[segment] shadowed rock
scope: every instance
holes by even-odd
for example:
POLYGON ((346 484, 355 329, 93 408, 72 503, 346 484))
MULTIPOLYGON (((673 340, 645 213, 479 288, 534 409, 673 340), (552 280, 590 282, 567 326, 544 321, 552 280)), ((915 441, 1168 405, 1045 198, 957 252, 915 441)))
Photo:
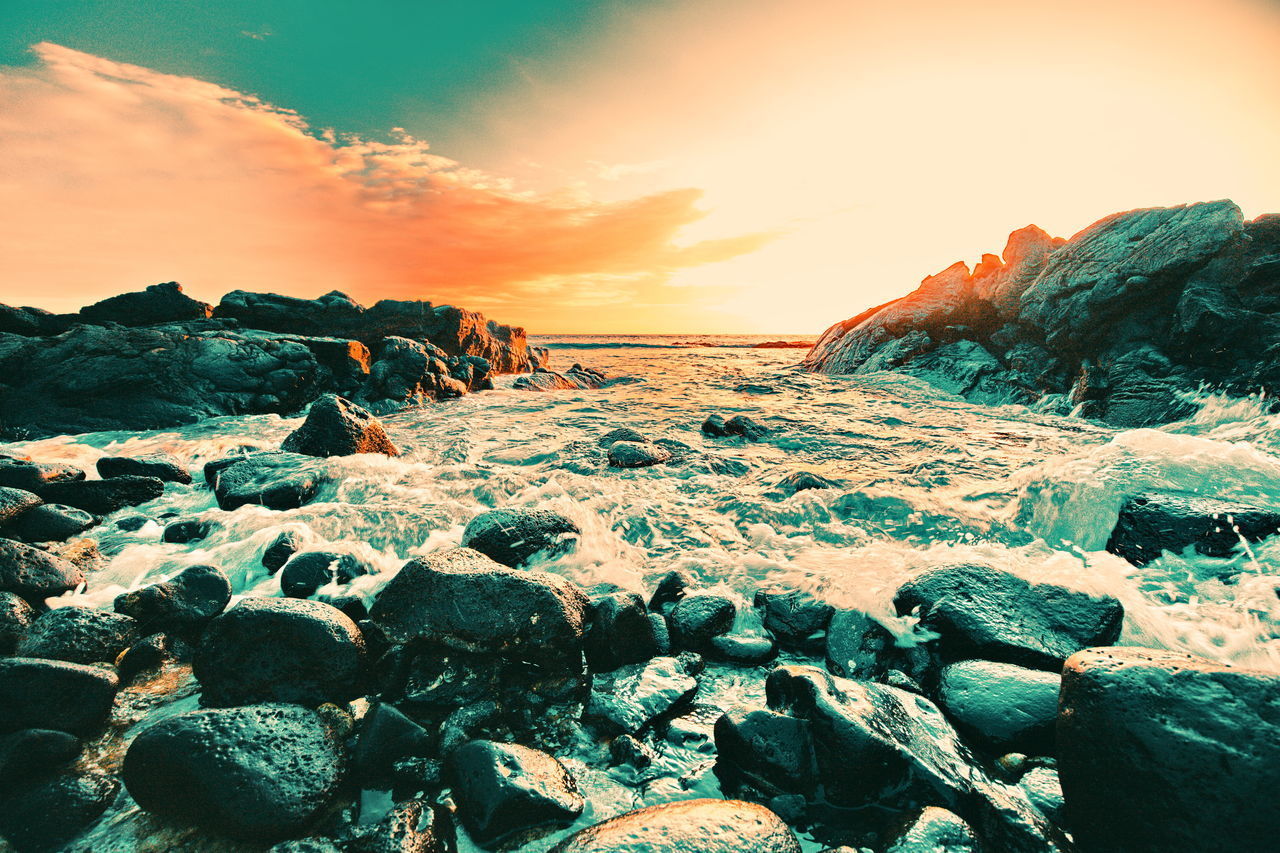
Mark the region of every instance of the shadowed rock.
POLYGON ((24 657, 53 659, 85 664, 96 663, 113 663, 138 635, 138 623, 131 617, 108 611, 76 606, 65 606, 46 612, 33 622, 14 653, 24 657))
POLYGON ((84 575, 80 568, 66 560, 32 546, 7 540, 0 540, 0 591, 15 593, 33 604, 42 605, 45 599, 74 589, 84 582, 84 575))
POLYGON ((107 721, 119 684, 116 674, 109 669, 60 661, 16 657, 0 659, 0 733, 29 728, 48 728, 83 736, 92 734, 107 721))
POLYGON ((167 482, 189 484, 193 481, 189 471, 172 454, 154 454, 140 457, 118 457, 104 456, 97 460, 96 467, 100 475, 104 478, 116 477, 129 475, 151 477, 167 482))
POLYGON ((575 522, 555 511, 538 509, 500 509, 486 512, 472 519, 464 530, 462 542, 463 546, 479 552, 502 564, 513 567, 520 567, 536 555, 543 554, 551 556, 571 550, 575 546, 581 531, 575 522))
POLYGON ((150 286, 141 291, 127 293, 107 298, 84 308, 79 313, 79 321, 95 324, 116 323, 126 326, 141 326, 187 320, 206 319, 212 315, 212 306, 187 296, 177 282, 167 282, 150 286))
POLYGON ((201 566, 188 567, 170 579, 121 594, 114 599, 114 610, 137 620, 142 630, 147 632, 162 631, 186 632, 200 627, 223 611, 231 599, 232 587, 226 575, 214 566, 201 566))
POLYGON ((164 491, 164 483, 158 478, 134 475, 120 475, 109 479, 73 481, 51 483, 42 487, 40 493, 46 502, 62 504, 83 510, 98 516, 108 515, 126 507, 140 505, 160 497, 164 491))
POLYGON ((516 833, 543 826, 569 825, 582 813, 585 803, 574 779, 560 762, 551 755, 523 746, 476 739, 453 751, 449 757, 449 767, 462 821, 474 841, 487 847, 516 833))
POLYGON ((1165 551, 1180 553, 1190 545, 1200 554, 1217 557, 1228 557, 1244 542, 1256 542, 1280 532, 1280 513, 1241 503, 1218 500, 1197 495, 1153 494, 1134 497, 1126 501, 1105 548, 1140 567, 1156 559, 1165 551))
POLYGON ((41 542, 64 541, 97 525, 98 519, 90 513, 80 509, 59 504, 44 504, 24 512, 11 526, 12 531, 27 542, 41 542))
POLYGON ((17 849, 25 852, 58 851, 101 815, 115 799, 121 784, 116 777, 99 770, 87 770, 81 772, 47 778, 29 786, 24 786, 0 799, 0 833, 17 849))
POLYGON ((328 394, 321 397, 312 404, 303 425, 286 437, 281 446, 284 451, 319 457, 343 456, 361 453, 380 453, 389 456, 399 456, 399 451, 387 436, 380 422, 366 410, 337 395, 328 394))

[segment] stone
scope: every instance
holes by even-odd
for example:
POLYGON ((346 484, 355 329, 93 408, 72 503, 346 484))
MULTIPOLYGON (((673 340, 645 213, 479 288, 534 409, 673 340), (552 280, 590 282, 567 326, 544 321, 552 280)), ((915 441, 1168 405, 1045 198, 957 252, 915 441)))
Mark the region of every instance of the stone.
POLYGON ((596 721, 617 732, 634 734, 643 730, 656 720, 687 704, 697 692, 698 682, 681 660, 666 655, 645 662, 627 665, 595 677, 589 703, 585 711, 585 718, 596 721))
POLYGON ((281 588, 286 597, 307 598, 329 583, 347 584, 355 578, 369 573, 369 567, 351 555, 326 552, 306 552, 292 555, 281 572, 281 588))
POLYGON ((1064 797, 1056 768, 1038 765, 1027 771, 1019 781, 1019 785, 1026 791, 1030 800, 1053 824, 1064 828, 1066 819, 1064 797))
POLYGON ((391 779, 396 762, 408 757, 428 757, 434 753, 436 739, 424 728, 390 704, 379 702, 364 716, 352 758, 352 771, 366 788, 391 779))
POLYGON ((29 728, 47 728, 83 736, 95 733, 108 719, 119 683, 116 674, 105 668, 52 660, 14 657, 0 659, 0 733, 29 728))
POLYGON ((948 665, 942 669, 936 692, 939 704, 959 731, 985 747, 997 752, 1017 751, 1037 755, 1052 754, 1061 678, 1058 674, 984 660, 970 660, 948 665))
POLYGON ((575 363, 569 370, 562 373, 539 367, 531 373, 517 378, 513 385, 514 389, 543 392, 558 390, 587 390, 601 388, 607 383, 607 379, 602 373, 575 363))
POLYGON ((714 733, 718 761, 733 768, 733 775, 748 782, 755 789, 774 795, 791 792, 813 797, 819 780, 812 725, 809 721, 766 709, 738 707, 726 712, 715 722, 714 733))
POLYGON ((1280 787, 1280 674, 1232 667, 1182 653, 1131 647, 1089 648, 1070 657, 1064 670, 1057 736, 1059 773, 1068 823, 1081 849, 1093 851, 1242 850, 1271 848, 1280 829, 1280 813, 1260 806, 1258 798, 1280 787))
POLYGON ((611 467, 622 468, 637 468, 648 467, 664 463, 671 459, 671 452, 659 445, 646 442, 640 442, 620 440, 610 445, 608 449, 608 459, 611 467))
POLYGON ((696 593, 683 597, 675 603, 668 615, 673 648, 700 651, 706 649, 713 637, 725 633, 732 627, 737 607, 731 599, 711 593, 696 593))
POLYGON ((623 814, 579 831, 551 849, 550 853, 681 853, 688 850, 700 853, 800 853, 801 848, 793 833, 777 815, 760 805, 737 800, 693 799, 651 806, 623 814))
POLYGON ((6 791, 13 789, 19 783, 31 778, 46 775, 64 765, 79 753, 81 745, 80 739, 69 733, 54 730, 33 728, 21 730, 0 736, 0 797, 6 791))
POLYGON ((124 476, 137 476, 152 477, 162 481, 189 485, 192 481, 191 474, 176 457, 166 452, 137 457, 123 457, 103 456, 96 461, 96 469, 103 479, 124 476))
POLYGON ((6 540, 0 540, 0 591, 15 593, 34 605, 41 605, 46 598, 54 597, 75 589, 86 580, 80 568, 66 560, 31 546, 6 540))
POLYGON ((928 853, 932 851, 944 851, 948 853, 980 853, 982 847, 972 828, 961 818, 948 810, 935 806, 927 806, 908 822, 895 837, 890 840, 884 853, 928 853))
POLYGON ((204 520, 186 520, 171 524, 165 527, 162 536, 164 542, 175 544, 187 544, 204 540, 218 527, 215 522, 204 520))
POLYGON ((371 610, 371 618, 393 643, 421 640, 438 643, 460 650, 499 655, 508 658, 548 663, 581 661, 589 600, 579 586, 555 574, 509 569, 466 547, 410 559, 380 593, 371 610))
POLYGON ((603 435, 597 440, 597 444, 601 447, 608 448, 617 442, 624 441, 642 443, 648 443, 649 439, 643 434, 638 431, 628 427, 620 427, 609 431, 603 435))
POLYGON ((179 824, 191 825, 238 840, 264 842, 300 834, 317 820, 338 797, 346 763, 341 731, 321 714, 295 705, 264 704, 237 708, 192 711, 166 717, 144 729, 130 744, 124 758, 122 777, 129 793, 142 809, 179 824))
POLYGON ((155 671, 165 664, 176 661, 180 657, 190 658, 186 646, 169 634, 158 633, 147 636, 133 643, 117 661, 116 668, 122 683, 129 683, 142 674, 155 671))
POLYGON ((594 671, 609 671, 625 664, 647 660, 670 650, 665 621, 658 614, 649 614, 642 597, 635 593, 618 591, 600 596, 591 601, 590 619, 584 639, 584 649, 588 665, 594 671))
POLYGON ((770 431, 745 415, 737 415, 726 421, 723 417, 714 413, 705 420, 701 428, 705 434, 715 437, 729 437, 736 436, 743 437, 751 441, 757 441, 770 431))
POLYGON ((821 643, 835 610, 833 606, 805 591, 785 589, 762 589, 757 591, 753 603, 757 610, 761 612, 764 627, 785 647, 807 650, 821 647, 821 643))
POLYGON ((1280 531, 1280 513, 1242 503, 1218 500, 1192 494, 1147 494, 1128 499, 1121 508, 1119 517, 1106 545, 1106 550, 1140 566, 1146 565, 1168 551, 1179 553, 1190 546, 1199 554, 1216 557, 1228 557, 1245 542, 1257 542, 1280 531))
POLYGON ((23 657, 62 660, 80 664, 113 663, 137 636, 138 623, 128 616, 108 611, 76 606, 64 606, 46 612, 34 621, 18 644, 15 653, 23 657))
POLYGON ((838 482, 810 471, 796 471, 787 475, 777 482, 768 494, 781 499, 790 497, 802 491, 835 489, 841 487, 838 482))
POLYGON ((212 566, 200 565, 187 568, 166 580, 120 594, 114 601, 114 611, 136 619, 142 632, 168 631, 183 633, 200 628, 224 610, 231 599, 232 589, 230 581, 220 569, 212 566))
POLYGON ((57 851, 62 849, 102 814, 115 799, 120 787, 118 778, 99 770, 86 770, 72 774, 55 776, 27 786, 22 786, 0 799, 0 834, 19 851, 57 851))
POLYGON ((328 482, 328 477, 313 458, 305 455, 281 452, 261 452, 242 457, 233 457, 210 473, 210 466, 206 465, 206 480, 210 481, 220 509, 232 510, 245 505, 255 504, 278 510, 293 509, 306 505, 316 498, 322 485, 328 482))
POLYGON ((202 687, 202 703, 210 708, 266 702, 291 702, 314 705, 326 702, 343 703, 358 693, 364 660, 364 640, 358 628, 346 615, 325 603, 296 599, 245 598, 210 622, 193 658, 193 672, 202 687))
POLYGON ((473 518, 464 529, 462 545, 477 551, 502 564, 516 568, 523 566, 538 556, 552 557, 573 549, 581 532, 577 524, 558 512, 542 509, 501 509, 486 512, 473 518))
POLYGON ((897 592, 893 601, 899 616, 918 611, 921 625, 941 636, 930 644, 949 662, 974 657, 1057 671, 1068 656, 1086 647, 1115 643, 1123 623, 1123 609, 1118 600, 1108 596, 1095 596, 1046 583, 1035 584, 1010 573, 979 565, 956 565, 931 569, 906 582, 897 592))
POLYGON ((116 323, 126 326, 141 326, 187 320, 206 319, 212 315, 212 306, 187 296, 178 282, 167 282, 149 286, 145 290, 126 293, 107 298, 84 308, 79 313, 79 318, 82 322, 94 324, 116 323))
POLYGON ((85 472, 72 466, 57 464, 37 463, 27 459, 0 455, 0 487, 14 488, 37 494, 47 483, 85 480, 85 472))
POLYGON ((692 578, 686 573, 680 570, 674 570, 669 572, 660 579, 649 601, 648 606, 650 610, 666 614, 677 601, 682 598, 693 584, 692 578))
POLYGON ((21 489, 6 487, 0 487, 0 525, 7 525, 16 521, 22 516, 43 503, 42 499, 35 494, 21 489))
POLYGON ((775 658, 778 653, 778 645, 771 636, 746 634, 721 634, 711 638, 706 647, 704 652, 709 659, 731 663, 741 666, 759 666, 775 658))
POLYGON ((341 835, 342 846, 334 849, 349 853, 452 853, 456 850, 455 831, 449 811, 442 806, 434 805, 421 799, 412 799, 396 804, 381 820, 373 824, 356 824, 348 827, 341 835))
POLYGON ((462 822, 475 842, 487 847, 513 835, 541 826, 568 826, 583 812, 585 802, 572 775, 556 758, 543 752, 516 744, 474 740, 456 749, 449 755, 448 766, 462 822))
POLYGON ((12 592, 0 592, 0 656, 11 655, 30 624, 36 619, 38 614, 26 600, 12 592))
POLYGON ((301 535, 293 531, 287 531, 280 534, 264 552, 261 561, 262 565, 272 574, 280 570, 296 552, 300 550, 302 543, 301 535))
POLYGON ((87 531, 98 523, 97 517, 83 510, 60 504, 42 504, 22 514, 11 526, 12 531, 27 542, 39 542, 64 541, 87 531))
POLYGON ((122 475, 110 479, 55 482, 42 487, 40 494, 47 503, 57 503, 83 510, 97 516, 105 516, 127 507, 144 504, 161 496, 164 491, 164 483, 157 478, 131 475, 122 475))
POLYGON ((368 411, 346 399, 333 394, 325 394, 312 403, 302 426, 286 437, 281 446, 284 451, 319 457, 343 456, 361 453, 375 453, 398 457, 399 451, 386 434, 380 421, 368 411))

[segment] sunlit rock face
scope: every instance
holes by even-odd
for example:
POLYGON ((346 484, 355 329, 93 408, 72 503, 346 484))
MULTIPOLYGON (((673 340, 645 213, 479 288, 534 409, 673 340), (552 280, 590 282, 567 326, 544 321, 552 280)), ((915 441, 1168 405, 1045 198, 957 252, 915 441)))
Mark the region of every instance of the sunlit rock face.
POLYGON ((1065 412, 1080 405, 1082 414, 1125 427, 1164 423, 1186 415, 1190 409, 1178 394, 1207 384, 1240 393, 1280 388, 1280 370, 1274 357, 1280 342, 1280 217, 1270 215, 1246 223, 1238 206, 1226 200, 1113 214, 1065 241, 1031 225, 1011 234, 1001 258, 987 253, 972 271, 962 262, 924 280, 916 291, 829 328, 807 356, 804 365, 817 373, 842 374, 893 370, 922 376, 945 390, 981 403, 1032 403, 1043 399, 1065 412))

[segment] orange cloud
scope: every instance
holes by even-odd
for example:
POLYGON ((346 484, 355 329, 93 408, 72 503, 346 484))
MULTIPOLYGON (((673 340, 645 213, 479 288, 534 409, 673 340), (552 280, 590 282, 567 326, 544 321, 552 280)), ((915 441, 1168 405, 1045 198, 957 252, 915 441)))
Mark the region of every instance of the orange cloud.
MULTIPOLYGON (((682 228, 702 218, 697 189, 678 189, 605 204, 576 191, 537 194, 521 190, 508 181, 431 153, 426 144, 398 130, 389 144, 310 128, 298 114, 212 83, 155 72, 42 42, 33 49, 42 62, 32 69, 0 68, 0 224, 7 246, 0 271, 0 300, 67 310, 123 290, 177 277, 197 296, 212 300, 230 288, 260 289, 309 296, 337 288, 367 300, 385 297, 422 298, 484 309, 502 320, 549 331, 662 328, 673 310, 690 308, 688 288, 668 288, 665 277, 682 268, 725 260, 754 250, 770 238, 762 233, 683 245, 676 241, 682 228), (608 316, 608 306, 626 304, 626 321, 608 316)), ((717 298, 712 287, 692 300, 717 298)))

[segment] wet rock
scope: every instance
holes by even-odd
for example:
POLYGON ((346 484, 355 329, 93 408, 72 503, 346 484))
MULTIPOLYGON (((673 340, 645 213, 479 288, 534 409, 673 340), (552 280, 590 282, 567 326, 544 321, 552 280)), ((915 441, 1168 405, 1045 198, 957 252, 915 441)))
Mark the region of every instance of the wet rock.
POLYGON ((361 392, 361 398, 370 402, 389 401, 419 404, 425 400, 440 400, 456 398, 466 393, 469 385, 473 390, 488 387, 492 384, 485 377, 488 371, 481 371, 473 366, 469 380, 450 375, 445 353, 432 345, 397 337, 388 337, 383 341, 376 361, 372 364, 369 381, 361 392))
POLYGON ((364 641, 359 629, 349 618, 331 606, 309 600, 246 598, 209 623, 193 660, 193 673, 201 684, 203 705, 217 707, 264 702, 293 702, 304 704, 345 701, 357 694, 362 673, 364 641))
POLYGON ((1257 542, 1280 531, 1280 513, 1241 503, 1218 500, 1190 494, 1149 494, 1131 498, 1125 502, 1105 549, 1140 567, 1156 559, 1165 551, 1180 553, 1190 545, 1200 554, 1217 557, 1228 557, 1244 542, 1257 542))
POLYGON ((540 367, 535 369, 532 373, 518 377, 513 384, 514 388, 521 390, 542 391, 565 390, 589 390, 603 387, 608 381, 603 373, 575 363, 570 369, 562 373, 553 371, 540 367))
POLYGON ((346 769, 341 733, 321 714, 295 705, 254 705, 240 708, 192 711, 165 718, 143 730, 130 744, 123 763, 123 778, 130 795, 143 809, 180 824, 194 825, 218 834, 247 841, 270 841, 302 832, 335 801, 346 769))
POLYGON ((230 601, 232 590, 231 582, 222 571, 213 566, 199 565, 185 569, 170 579, 121 594, 114 601, 114 611, 134 618, 144 632, 169 631, 182 633, 197 629, 222 612, 230 601))
POLYGON ((132 644, 128 650, 121 656, 116 665, 117 671, 122 683, 130 682, 143 673, 155 670, 164 664, 175 660, 181 655, 189 656, 186 647, 179 641, 165 633, 157 633, 145 637, 132 644))
POLYGON ((670 650, 665 622, 659 614, 649 614, 639 594, 619 591, 606 594, 592 600, 589 623, 584 640, 584 648, 588 665, 595 671, 608 671, 625 664, 647 660, 670 650))
POLYGON ((641 468, 660 464, 671 460, 671 453, 665 448, 659 445, 646 442, 640 442, 620 440, 610 445, 608 451, 608 458, 610 466, 618 468, 641 468))
POLYGON ((64 606, 44 613, 32 623, 24 637, 18 643, 16 653, 22 657, 61 660, 82 664, 99 663, 113 663, 137 636, 138 623, 128 616, 108 611, 76 606, 64 606))
POLYGON ((113 296, 81 309, 78 316, 81 322, 95 324, 116 323, 126 326, 141 326, 187 320, 206 319, 212 315, 212 306, 187 296, 178 282, 165 282, 149 286, 143 290, 113 296))
POLYGON ((712 638, 727 631, 732 627, 737 608, 732 600, 712 593, 697 593, 682 597, 672 608, 668 615, 673 648, 701 651, 708 647, 712 638))
POLYGON ((665 615, 677 601, 685 595, 687 590, 693 585, 692 578, 686 573, 680 570, 673 570, 662 577, 649 600, 648 606, 651 611, 659 612, 665 615))
POLYGON ((948 810, 930 805, 922 810, 891 839, 885 853, 931 853, 938 850, 947 853, 980 853, 982 848, 972 828, 961 818, 948 810))
POLYGON ((777 815, 760 805, 734 800, 694 799, 652 806, 623 814, 577 832, 552 849, 551 853, 615 853, 626 850, 630 853, 673 853, 696 850, 700 853, 738 853, 749 850, 753 853, 800 853, 801 848, 792 832, 777 815))
POLYGON ((192 482, 191 474, 175 456, 165 453, 136 457, 117 457, 105 456, 98 459, 96 465, 99 475, 104 478, 111 478, 123 476, 139 476, 155 478, 165 482, 188 484, 192 482))
POLYGON ((1276 673, 1238 669, 1181 653, 1131 647, 1093 648, 1071 656, 1064 671, 1058 729, 1059 771, 1069 825, 1082 849, 1102 851, 1234 850, 1269 849, 1280 831, 1280 816, 1275 809, 1260 807, 1258 796, 1280 788, 1280 681, 1276 673))
POLYGON ((960 565, 931 569, 907 582, 897 592, 893 603, 901 616, 918 609, 921 625, 941 635, 932 645, 947 660, 960 660, 972 657, 1006 662, 1041 669, 1058 670, 1068 656, 1085 647, 1115 643, 1123 622, 1123 608, 1117 600, 1108 596, 1095 596, 1050 584, 1034 584, 1014 575, 984 566, 960 565))
POLYGON ((783 589, 760 589, 754 597, 754 605, 762 615, 764 627, 773 634, 782 646, 804 650, 816 650, 822 648, 827 628, 835 611, 833 606, 804 591, 783 589))
POLYGON ((210 481, 220 508, 224 510, 231 510, 244 505, 255 504, 278 510, 297 508, 311 502, 328 478, 312 457, 300 454, 277 452, 263 452, 221 461, 211 473, 210 468, 214 463, 206 466, 206 479, 210 481))
POLYGON ((152 520, 144 516, 129 516, 116 520, 115 528, 128 532, 137 532, 152 520))
POLYGON ((14 488, 36 493, 49 483, 81 480, 85 479, 85 472, 72 466, 57 464, 37 463, 30 460, 0 455, 0 487, 14 488))
POLYGON ((113 776, 98 770, 88 770, 71 775, 56 776, 33 785, 21 787, 0 799, 0 834, 18 850, 23 852, 58 851, 101 815, 115 799, 121 783, 113 776))
POLYGON ((287 531, 280 534, 264 552, 261 561, 262 565, 272 574, 280 570, 296 552, 300 550, 302 541, 298 533, 291 531, 287 531))
POLYGON ((1028 669, 1014 665, 982 660, 971 660, 949 665, 942 669, 937 690, 939 704, 959 731, 994 751, 1015 750, 1031 754, 1052 754, 1054 726, 1058 711, 1058 698, 1061 679, 1056 673, 1028 669))
POLYGON ((51 483, 43 487, 40 493, 46 502, 67 505, 100 516, 108 515, 126 507, 143 504, 162 496, 165 485, 158 478, 128 475, 99 480, 88 480, 51 483))
POLYGON ((1064 797, 1056 768, 1044 766, 1037 766, 1026 772, 1019 781, 1019 785, 1025 790, 1032 803, 1053 823, 1057 826, 1065 828, 1065 812, 1064 797))
POLYGON ((475 842, 486 847, 520 832, 543 826, 563 826, 571 823, 582 813, 585 803, 573 778, 561 763, 551 755, 523 746, 475 739, 453 751, 448 762, 462 822, 475 842))
POLYGON ((769 636, 740 634, 723 634, 712 637, 705 649, 707 657, 713 660, 722 661, 742 666, 758 666, 771 660, 778 655, 777 643, 769 636))
POLYGON ((642 443, 648 443, 649 439, 645 435, 634 429, 625 427, 621 427, 612 430, 606 433, 598 439, 597 444, 601 447, 607 448, 620 441, 624 441, 642 443))
POLYGON ((472 519, 464 530, 462 546, 478 551, 503 565, 519 568, 537 555, 553 556, 573 549, 582 530, 572 521, 556 511, 536 509, 501 509, 486 512, 472 519))
POLYGON ((756 441, 763 437, 770 430, 744 415, 735 416, 726 421, 721 415, 713 414, 706 419, 701 428, 705 434, 715 437, 723 437, 738 436, 746 438, 751 441, 756 441))
POLYGON ((801 491, 812 490, 822 490, 839 488, 840 484, 835 481, 810 471, 796 471, 785 476, 770 490, 769 495, 779 498, 790 497, 801 491))
POLYGON ((355 578, 369 573, 369 567, 351 555, 328 552, 305 552, 292 556, 281 571, 281 589, 287 597, 308 598, 323 586, 331 583, 346 584, 355 578))
POLYGON ((730 769, 726 775, 730 781, 745 780, 754 788, 772 795, 791 792, 814 796, 819 779, 812 724, 808 721, 765 709, 739 707, 728 711, 716 721, 714 730, 718 770, 730 769))
POLYGON ((0 732, 31 728, 46 728, 82 735, 92 734, 105 723, 109 715, 119 683, 116 674, 105 668, 50 660, 17 657, 0 659, 0 732))
POLYGON ((11 655, 18 642, 29 626, 37 617, 37 613, 26 600, 11 592, 0 592, 0 655, 11 655))
POLYGON ((6 525, 16 521, 22 516, 43 503, 42 499, 34 493, 19 489, 7 487, 0 487, 0 525, 6 525))
POLYGON ((622 734, 610 740, 610 763, 615 766, 620 765, 628 765, 639 770, 649 767, 657 757, 655 752, 643 742, 628 734, 622 734))
POLYGON ((397 803, 377 824, 357 824, 350 827, 343 833, 341 850, 345 853, 452 853, 456 850, 455 833, 451 818, 445 808, 418 799, 397 803))
POLYGON ((32 777, 47 774, 65 764, 78 754, 81 746, 80 740, 70 733, 46 729, 26 729, 0 736, 0 794, 15 788, 16 784, 32 777))
POLYGON ((387 780, 392 776, 395 763, 407 757, 428 757, 434 753, 435 738, 424 728, 387 703, 379 702, 364 717, 352 757, 352 770, 363 786, 370 787, 387 780))
POLYGON ((63 541, 87 531, 98 523, 98 519, 87 511, 60 504, 42 504, 22 514, 11 526, 12 531, 27 542, 40 542, 63 541))
POLYGON ((47 599, 77 588, 85 579, 83 572, 76 566, 68 561, 31 546, 6 540, 0 540, 0 591, 15 593, 33 604, 40 605, 47 599))
POLYGON ((205 539, 218 527, 214 522, 199 520, 187 520, 167 525, 161 538, 164 542, 176 544, 187 544, 205 539))
POLYGON ((303 425, 288 436, 281 445, 283 451, 319 457, 343 456, 361 453, 377 453, 398 457, 399 451, 386 434, 380 421, 369 412, 348 400, 333 394, 326 394, 312 403, 303 425))
POLYGON ((508 569, 468 547, 430 554, 410 560, 379 594, 370 615, 393 643, 424 639, 461 650, 496 654, 510 658, 542 662, 580 661, 589 602, 584 592, 575 584, 559 576, 546 573, 508 569))
POLYGON ((611 672, 595 676, 589 703, 585 712, 586 718, 597 721, 618 732, 634 734, 644 729, 657 719, 677 709, 692 699, 698 688, 698 682, 680 659, 667 656, 621 667, 611 672))

